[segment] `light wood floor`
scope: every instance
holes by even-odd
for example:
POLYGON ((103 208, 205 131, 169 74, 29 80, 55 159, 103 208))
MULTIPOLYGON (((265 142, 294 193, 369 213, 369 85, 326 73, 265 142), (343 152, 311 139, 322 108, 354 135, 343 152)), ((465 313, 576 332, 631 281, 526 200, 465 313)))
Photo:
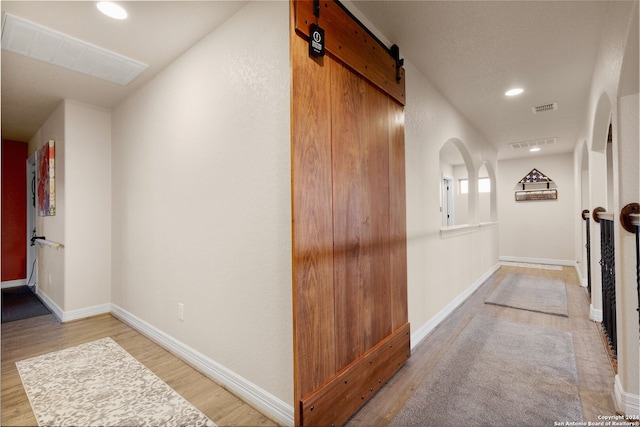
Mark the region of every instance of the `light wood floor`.
MULTIPOLYGON (((610 415, 615 413, 611 396, 613 388, 614 375, 596 324, 588 320, 589 303, 584 288, 580 287, 574 269, 565 267, 562 271, 502 267, 466 301, 427 337, 414 351, 410 360, 371 401, 360 410, 349 422, 350 426, 386 426, 410 396, 412 392, 429 373, 472 317, 479 314, 571 332, 573 337, 582 406, 585 421, 597 421, 597 415, 610 415), (569 318, 484 304, 485 300, 506 274, 515 271, 542 276, 563 278, 567 285, 569 318)), ((277 425, 275 423, 191 367, 112 316, 105 315, 63 324, 58 323, 51 315, 2 324, 1 424, 14 426, 37 425, 15 366, 16 361, 109 336, 219 425, 248 425, 252 426, 277 425)))
POLYGON ((15 365, 16 361, 59 350, 106 337, 110 337, 217 424, 221 426, 264 426, 277 424, 176 357, 114 317, 108 314, 60 325, 51 314, 2 324, 1 349, 2 366, 1 371, 1 426, 37 426, 36 421, 15 365))
MULTIPOLYGON (((415 348, 409 361, 349 422, 348 426, 387 426, 421 382, 426 378, 439 360, 448 350, 455 339, 472 317, 478 314, 495 317, 506 320, 570 332, 572 334, 578 375, 580 397, 583 410, 584 421, 598 421, 598 415, 611 415, 616 414, 612 398, 614 379, 614 373, 596 324, 588 319, 589 311, 589 303, 585 289, 580 286, 574 268, 565 267, 559 271, 503 266, 468 299, 415 348), (510 272, 522 272, 543 277, 563 278, 566 284, 569 318, 486 304, 484 302, 503 278, 510 272)), ((557 420, 561 421, 578 421, 576 420, 557 420)))

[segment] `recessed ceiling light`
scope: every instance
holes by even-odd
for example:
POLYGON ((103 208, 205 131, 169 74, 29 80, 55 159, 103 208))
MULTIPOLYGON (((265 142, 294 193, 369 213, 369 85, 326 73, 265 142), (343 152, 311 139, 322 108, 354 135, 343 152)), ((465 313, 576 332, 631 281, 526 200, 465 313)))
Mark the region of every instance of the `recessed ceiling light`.
POLYGON ((112 2, 105 1, 97 3, 97 8, 104 14, 112 18, 122 20, 127 18, 127 14, 126 10, 117 4, 112 2))
POLYGON ((532 152, 536 152, 541 150, 541 148, 539 147, 533 147, 532 149, 531 147, 529 151, 532 152))
POLYGON ((524 92, 525 91, 521 88, 516 88, 509 90, 506 92, 505 93, 506 96, 515 96, 520 94, 524 92))

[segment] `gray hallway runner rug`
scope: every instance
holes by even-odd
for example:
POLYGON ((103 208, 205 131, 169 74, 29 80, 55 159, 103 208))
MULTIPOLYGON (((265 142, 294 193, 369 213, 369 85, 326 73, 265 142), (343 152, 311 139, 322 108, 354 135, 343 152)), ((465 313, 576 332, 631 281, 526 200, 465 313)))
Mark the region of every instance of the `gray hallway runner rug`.
POLYGON ((412 395, 391 422, 392 426, 553 426, 556 421, 571 421, 582 422, 582 408, 579 396, 577 371, 571 333, 476 315, 455 340, 451 347, 412 395))
POLYGON ((212 421, 109 337, 77 346, 16 362, 19 373, 39 426, 216 426, 212 421))
POLYGON ((568 317, 566 290, 564 281, 560 279, 517 273, 511 273, 506 275, 489 297, 484 303, 525 310, 568 317))

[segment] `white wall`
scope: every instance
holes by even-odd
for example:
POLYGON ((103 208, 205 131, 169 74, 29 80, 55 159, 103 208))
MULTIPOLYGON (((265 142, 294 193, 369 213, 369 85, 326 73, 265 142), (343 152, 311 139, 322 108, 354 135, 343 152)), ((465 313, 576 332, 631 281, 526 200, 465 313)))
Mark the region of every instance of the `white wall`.
POLYGON ((498 218, 500 225, 500 256, 506 259, 543 260, 568 265, 574 265, 576 258, 574 243, 574 222, 580 215, 579 211, 574 211, 574 189, 573 154, 567 154, 548 156, 533 155, 525 158, 499 161, 500 179, 497 184, 498 190, 498 218), (515 201, 515 191, 522 189, 518 182, 533 169, 535 168, 553 180, 558 189, 558 199, 541 201, 515 201))
MULTIPOLYGON (((474 225, 455 229, 454 234, 441 234, 440 192, 439 188, 441 179, 439 150, 448 140, 455 139, 466 147, 476 172, 485 160, 496 165, 496 152, 484 138, 437 90, 411 63, 411 58, 405 58, 407 104, 405 108, 406 181, 407 201, 408 273, 408 294, 409 320, 412 326, 412 346, 422 338, 488 273, 495 267, 498 261, 498 230, 497 226, 479 227, 477 217, 465 215, 464 221, 474 225)), ((470 180, 469 204, 477 203, 477 197, 472 195, 476 190, 476 180, 470 180)), ((456 205, 456 224, 460 224, 459 218, 460 212, 456 205)))
POLYGON ((108 311, 111 298, 111 210, 110 111, 69 100, 64 100, 28 144, 31 154, 50 140, 55 140, 55 177, 56 215, 37 218, 37 234, 62 245, 59 249, 38 246, 38 292, 58 317, 64 321, 108 311))
POLYGON ((37 234, 64 246, 58 249, 37 245, 38 271, 38 293, 62 321, 108 311, 111 297, 111 209, 110 112, 104 109, 64 99, 28 144, 30 155, 50 140, 55 140, 55 188, 56 212, 54 216, 37 217, 37 234))
MULTIPOLYGON (((65 291, 64 310, 70 312, 111 303, 111 115, 108 110, 69 100, 65 100, 65 209, 66 213, 65 244, 65 291)), ((99 308, 98 311, 108 311, 108 308, 99 308)))
POLYGON ((112 247, 113 271, 113 303, 239 376, 257 388, 287 404, 293 415, 293 378, 291 240, 289 14, 287 2, 252 2, 190 49, 156 77, 113 111, 112 129, 113 201, 112 247), (178 303, 184 304, 184 321, 178 320, 178 303))
MULTIPOLYGON (((36 217, 37 236, 45 236, 48 240, 64 244, 65 240, 66 208, 65 203, 66 196, 65 121, 65 109, 64 102, 61 103, 29 142, 29 156, 34 153, 50 140, 55 140, 55 194, 56 212, 54 216, 36 217)), ((37 283, 38 293, 49 299, 64 310, 65 288, 65 250, 37 245, 38 272, 37 283)))

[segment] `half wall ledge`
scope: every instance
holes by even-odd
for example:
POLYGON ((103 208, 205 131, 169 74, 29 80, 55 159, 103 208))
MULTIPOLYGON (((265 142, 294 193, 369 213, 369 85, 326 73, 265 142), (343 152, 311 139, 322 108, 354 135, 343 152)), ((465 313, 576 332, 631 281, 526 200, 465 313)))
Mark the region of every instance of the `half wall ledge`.
POLYGON ((442 239, 454 237, 462 235, 474 233, 482 229, 495 228, 498 226, 498 222, 484 222, 480 223, 470 224, 465 224, 449 226, 440 227, 440 235, 442 239))

